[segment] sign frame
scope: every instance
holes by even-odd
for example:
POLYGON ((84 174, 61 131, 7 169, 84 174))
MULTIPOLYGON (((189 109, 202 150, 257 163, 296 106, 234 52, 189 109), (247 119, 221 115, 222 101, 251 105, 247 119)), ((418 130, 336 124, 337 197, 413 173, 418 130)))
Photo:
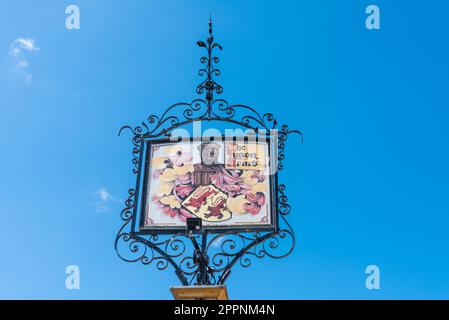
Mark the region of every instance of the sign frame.
POLYGON ((175 140, 171 138, 151 139, 145 141, 141 150, 144 161, 143 168, 137 174, 137 184, 142 178, 142 194, 138 197, 140 205, 138 209, 139 221, 135 234, 140 235, 173 234, 185 232, 187 226, 161 226, 147 227, 144 222, 147 212, 147 207, 149 202, 148 195, 148 188, 151 182, 151 158, 152 146, 163 144, 175 144, 181 142, 193 143, 196 142, 246 142, 253 143, 253 141, 267 143, 270 175, 268 176, 269 182, 268 181, 269 188, 266 200, 269 201, 269 208, 270 224, 228 226, 219 226, 203 225, 202 230, 209 233, 213 234, 229 232, 252 232, 275 231, 279 230, 278 217, 279 219, 277 190, 278 184, 278 173, 276 169, 277 161, 276 139, 270 135, 253 137, 243 136, 223 136, 203 137, 186 137, 181 140, 175 140))

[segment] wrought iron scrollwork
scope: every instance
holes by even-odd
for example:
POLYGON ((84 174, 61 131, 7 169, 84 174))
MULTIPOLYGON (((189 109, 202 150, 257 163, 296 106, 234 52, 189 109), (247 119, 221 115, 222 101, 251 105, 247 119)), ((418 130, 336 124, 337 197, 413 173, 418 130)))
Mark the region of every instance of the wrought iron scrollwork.
POLYGON ((279 184, 277 190, 276 203, 279 220, 279 227, 276 231, 262 232, 236 232, 232 230, 212 235, 204 231, 197 238, 184 232, 168 235, 142 235, 135 231, 134 221, 137 214, 139 194, 140 177, 142 169, 142 155, 145 141, 167 136, 175 129, 197 121, 220 121, 230 123, 256 132, 269 131, 277 136, 277 168, 282 171, 287 137, 292 134, 302 135, 301 131, 289 129, 287 125, 282 125, 277 129, 278 122, 272 113, 260 115, 254 108, 240 104, 229 104, 225 99, 216 99, 214 95, 223 93, 223 87, 214 80, 221 72, 216 66, 219 62, 219 58, 213 54, 216 49, 222 50, 222 46, 215 42, 212 32, 212 21, 209 20, 209 35, 206 41, 197 41, 198 46, 206 49, 207 55, 201 57, 202 66, 198 73, 205 79, 197 86, 196 92, 204 97, 188 102, 176 103, 167 108, 161 116, 151 115, 138 126, 124 126, 120 129, 119 136, 124 129, 132 132, 132 153, 133 173, 137 175, 136 188, 129 189, 125 207, 121 212, 123 223, 116 236, 115 249, 120 258, 128 262, 140 262, 145 265, 154 263, 160 271, 172 266, 182 285, 203 284, 223 284, 229 276, 233 266, 238 265, 245 268, 250 266, 254 258, 258 259, 266 257, 281 258, 288 256, 295 248, 295 233, 285 217, 292 211, 285 193, 285 185, 279 184), (283 252, 282 247, 286 248, 283 252))
MULTIPOLYGON (((207 51, 207 56, 201 56, 200 61, 204 66, 199 70, 198 74, 205 77, 204 81, 198 85, 196 90, 199 95, 205 93, 205 98, 209 103, 213 101, 213 93, 220 94, 223 92, 223 87, 216 82, 215 83, 214 77, 220 75, 221 71, 214 66, 219 63, 219 59, 217 56, 213 56, 213 50, 216 48, 222 50, 222 46, 215 42, 212 33, 212 22, 213 21, 209 20, 209 36, 205 42, 201 41, 197 41, 197 45, 206 49, 207 51)), ((209 107, 209 112, 211 109, 209 107)))

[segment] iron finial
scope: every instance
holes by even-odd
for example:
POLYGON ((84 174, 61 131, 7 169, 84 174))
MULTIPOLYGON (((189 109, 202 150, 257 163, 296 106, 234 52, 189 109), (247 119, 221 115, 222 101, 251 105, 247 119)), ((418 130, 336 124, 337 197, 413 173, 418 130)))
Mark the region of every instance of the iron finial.
POLYGON ((221 45, 215 42, 214 41, 212 23, 212 18, 210 14, 208 24, 208 29, 209 35, 206 40, 206 42, 202 41, 198 41, 197 45, 206 49, 207 53, 207 56, 203 56, 200 61, 203 65, 199 72, 200 76, 204 76, 205 78, 202 83, 198 85, 196 90, 198 94, 205 94, 205 100, 207 101, 209 109, 211 108, 211 105, 214 98, 214 94, 222 94, 223 88, 215 81, 214 77, 220 75, 220 70, 214 66, 219 62, 219 58, 212 54, 214 48, 222 49, 221 45))
POLYGON ((208 24, 209 26, 209 34, 211 38, 212 36, 212 30, 213 32, 212 27, 212 18, 210 13, 210 15, 208 24))

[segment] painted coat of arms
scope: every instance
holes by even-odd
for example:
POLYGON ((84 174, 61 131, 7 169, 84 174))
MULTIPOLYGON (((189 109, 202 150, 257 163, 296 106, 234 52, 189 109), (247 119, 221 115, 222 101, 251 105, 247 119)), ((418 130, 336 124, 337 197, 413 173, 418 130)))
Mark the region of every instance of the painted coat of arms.
POLYGON ((231 218, 232 214, 229 210, 226 205, 228 197, 225 193, 222 192, 212 185, 205 186, 200 186, 181 204, 192 213, 203 220, 214 222, 227 220, 231 218))

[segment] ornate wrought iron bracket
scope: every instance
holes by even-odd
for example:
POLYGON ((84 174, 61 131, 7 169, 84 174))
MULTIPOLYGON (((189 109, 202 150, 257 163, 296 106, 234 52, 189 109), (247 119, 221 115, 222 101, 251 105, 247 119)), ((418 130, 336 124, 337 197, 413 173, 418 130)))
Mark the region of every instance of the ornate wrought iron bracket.
POLYGON ((140 262, 146 265, 154 262, 159 270, 165 270, 170 264, 183 285, 198 285, 223 284, 228 278, 233 267, 238 264, 243 267, 250 267, 252 258, 262 258, 266 256, 273 258, 282 258, 288 256, 295 248, 295 233, 286 218, 291 210, 283 183, 278 185, 275 204, 279 215, 279 226, 277 230, 268 232, 237 232, 232 230, 212 235, 204 231, 195 237, 184 232, 168 235, 142 235, 136 228, 135 222, 138 214, 140 181, 144 145, 146 141, 169 135, 177 128, 182 127, 197 121, 215 121, 231 123, 237 126, 253 130, 258 134, 263 131, 274 132, 277 139, 277 167, 279 171, 283 169, 284 152, 288 135, 298 134, 302 140, 302 133, 297 130, 291 130, 285 125, 278 126, 276 118, 270 113, 260 114, 253 108, 240 104, 229 104, 225 99, 218 99, 213 95, 220 95, 224 88, 215 81, 215 77, 220 75, 220 71, 216 66, 220 59, 214 55, 214 51, 223 49, 214 39, 212 29, 212 21, 209 20, 209 35, 205 42, 198 40, 197 45, 206 50, 207 54, 199 59, 202 65, 198 74, 205 79, 197 86, 196 92, 205 97, 196 99, 189 103, 185 102, 177 103, 168 107, 161 116, 152 115, 138 126, 124 126, 120 129, 119 136, 123 130, 131 130, 133 147, 132 154, 133 172, 136 176, 136 187, 129 189, 125 207, 120 214, 123 224, 117 234, 115 241, 115 249, 120 258, 128 262, 140 262), (286 245, 281 246, 281 240, 288 241, 286 245), (287 248, 282 252, 276 252, 283 247, 287 248))

